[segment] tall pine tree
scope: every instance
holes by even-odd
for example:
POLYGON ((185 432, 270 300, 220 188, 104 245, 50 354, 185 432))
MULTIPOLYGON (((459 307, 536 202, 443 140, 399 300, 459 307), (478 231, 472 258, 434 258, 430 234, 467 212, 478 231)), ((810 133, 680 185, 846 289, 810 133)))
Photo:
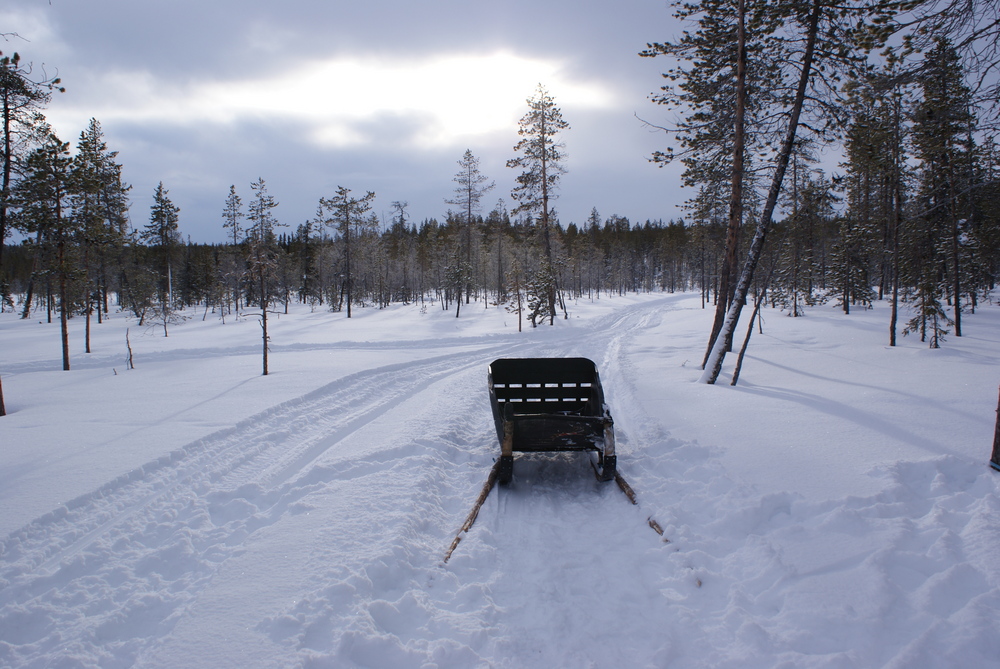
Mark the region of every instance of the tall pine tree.
POLYGON ((247 232, 248 249, 248 267, 260 303, 263 348, 262 353, 262 375, 269 375, 268 363, 269 340, 268 329, 268 310, 272 289, 271 285, 278 268, 278 254, 277 241, 274 230, 278 224, 272 212, 278 203, 268 192, 263 177, 250 185, 255 196, 248 206, 247 218, 249 225, 247 232))
POLYGON ((918 198, 919 210, 915 240, 915 275, 917 290, 919 329, 924 333, 929 323, 932 329, 931 346, 938 347, 944 333, 942 321, 954 325, 956 337, 961 335, 962 295, 962 237, 968 218, 971 184, 968 177, 973 151, 969 129, 972 122, 970 92, 964 81, 964 73, 958 54, 947 39, 942 37, 926 55, 920 81, 921 97, 913 111, 912 139, 915 157, 920 161, 918 198), (953 308, 953 319, 944 316, 941 294, 946 294, 953 308))
POLYGON ((515 215, 524 213, 536 216, 541 233, 544 266, 539 278, 549 282, 547 287, 548 313, 551 326, 555 315, 557 287, 553 265, 551 222, 552 212, 551 203, 556 197, 556 188, 565 169, 562 165, 564 144, 558 140, 558 134, 571 126, 562 118, 562 112, 544 86, 539 84, 533 97, 527 100, 529 110, 519 122, 518 134, 521 138, 513 149, 521 155, 507 161, 507 167, 523 170, 516 178, 516 185, 510 195, 520 203, 511 213, 515 215))
POLYGON ((154 199, 150 209, 150 219, 140 235, 142 241, 153 248, 160 262, 159 292, 160 314, 164 330, 164 336, 168 336, 168 325, 172 319, 173 301, 173 262, 176 248, 180 241, 178 222, 179 207, 175 206, 169 197, 169 192, 160 181, 154 192, 154 199))
POLYGON ((50 132, 44 144, 31 153, 25 164, 25 174, 14 192, 13 203, 19 208, 18 225, 24 232, 36 234, 36 252, 44 261, 44 272, 56 279, 61 335, 63 369, 68 371, 70 367, 68 321, 77 304, 76 291, 79 275, 77 245, 78 237, 77 220, 71 215, 72 160, 69 154, 69 144, 61 141, 50 132))

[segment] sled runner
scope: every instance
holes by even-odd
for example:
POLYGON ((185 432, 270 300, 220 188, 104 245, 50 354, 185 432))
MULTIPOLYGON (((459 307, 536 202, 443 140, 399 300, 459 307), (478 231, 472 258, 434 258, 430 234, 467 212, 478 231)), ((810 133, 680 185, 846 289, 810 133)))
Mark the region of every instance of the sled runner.
POLYGON ((605 481, 615 480, 616 462, 613 422, 605 400, 597 368, 591 360, 584 358, 501 358, 491 363, 488 372, 489 392, 497 435, 502 447, 496 479, 503 485, 512 479, 514 452, 595 451, 598 457, 597 467, 600 478, 605 481))

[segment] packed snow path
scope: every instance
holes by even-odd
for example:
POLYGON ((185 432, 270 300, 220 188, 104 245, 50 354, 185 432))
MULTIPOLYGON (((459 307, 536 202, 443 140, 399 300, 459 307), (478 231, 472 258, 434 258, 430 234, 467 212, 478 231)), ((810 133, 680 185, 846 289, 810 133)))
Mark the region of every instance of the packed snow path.
MULTIPOLYGON (((703 421, 727 419, 670 395, 657 377, 657 349, 691 357, 673 323, 691 317, 691 297, 665 296, 623 303, 579 328, 564 324, 519 336, 462 336, 445 344, 403 342, 414 354, 389 363, 386 345, 372 363, 160 456, 61 506, 7 536, 0 548, 0 664, 13 666, 270 667, 544 667, 989 666, 1000 654, 1000 501, 996 477, 983 464, 950 443, 921 458, 884 454, 854 494, 805 496, 795 486, 755 488, 730 468, 742 458, 670 433, 687 408, 703 421), (640 504, 633 507, 615 485, 596 482, 584 454, 518 456, 513 484, 494 490, 447 566, 441 558, 469 510, 498 452, 485 385, 485 367, 497 356, 583 355, 597 362, 615 416, 621 467, 638 492, 640 504), (646 525, 651 514, 664 526, 662 539, 646 525)), ((687 394, 768 402, 795 389, 750 385, 746 391, 686 387, 687 394)), ((780 447, 746 428, 745 439, 784 476, 799 474, 780 460, 780 447)), ((878 424, 859 408, 846 417, 907 440, 906 428, 885 415, 878 424)), ((819 387, 805 399, 830 415, 847 412, 819 387)), ((995 334, 978 361, 995 364, 1000 353, 995 334)), ((308 357, 312 344, 288 343, 286 349, 308 357)), ((840 447, 837 435, 818 439, 825 449, 840 447)), ((938 443, 931 434, 914 447, 931 450, 938 443)), ((274 361, 281 360, 282 341, 275 336, 274 361)), ((212 357, 210 347, 190 357, 212 357)))

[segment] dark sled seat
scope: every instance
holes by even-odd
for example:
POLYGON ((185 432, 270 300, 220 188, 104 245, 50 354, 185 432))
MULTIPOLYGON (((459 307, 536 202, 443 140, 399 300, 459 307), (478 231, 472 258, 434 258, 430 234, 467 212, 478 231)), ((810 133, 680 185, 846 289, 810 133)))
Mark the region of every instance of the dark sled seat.
POLYGON ((507 483, 512 477, 514 452, 564 451, 585 450, 597 452, 602 479, 609 480, 615 478, 616 461, 612 418, 604 400, 604 395, 596 365, 587 358, 502 358, 489 365, 489 390, 496 431, 501 444, 500 483, 507 483))

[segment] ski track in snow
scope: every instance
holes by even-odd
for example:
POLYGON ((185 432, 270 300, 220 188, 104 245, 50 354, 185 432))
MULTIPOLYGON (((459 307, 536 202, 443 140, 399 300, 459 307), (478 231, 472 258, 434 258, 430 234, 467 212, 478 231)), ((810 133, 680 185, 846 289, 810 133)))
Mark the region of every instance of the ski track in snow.
POLYGON ((1000 654, 1000 576, 995 551, 1000 530, 1000 500, 991 472, 952 455, 896 465, 878 473, 885 487, 876 495, 813 503, 791 493, 762 495, 730 478, 713 449, 673 439, 638 403, 632 336, 661 323, 674 297, 620 309, 591 328, 526 344, 474 338, 460 340, 472 350, 356 373, 182 448, 59 508, 7 537, 0 548, 0 664, 21 667, 75 666, 214 667, 829 667, 994 666, 1000 654), (493 356, 585 355, 596 360, 614 413, 621 469, 640 496, 633 507, 616 487, 595 481, 585 454, 518 455, 513 483, 493 491, 447 566, 441 561, 498 453, 485 387, 485 366, 493 356), (662 539, 645 525, 652 516, 666 530, 662 539))

